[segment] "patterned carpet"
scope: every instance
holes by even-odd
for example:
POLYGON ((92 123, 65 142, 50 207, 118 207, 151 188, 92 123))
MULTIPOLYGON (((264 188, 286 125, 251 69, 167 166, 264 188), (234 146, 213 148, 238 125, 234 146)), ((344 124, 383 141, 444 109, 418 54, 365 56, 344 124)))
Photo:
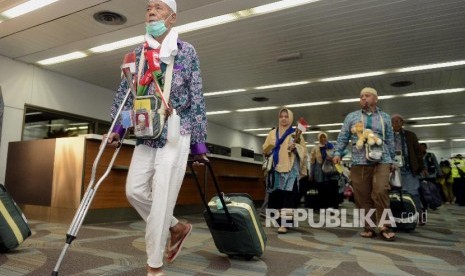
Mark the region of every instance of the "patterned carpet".
MULTIPOLYGON (((410 233, 398 233, 396 242, 386 242, 379 238, 367 239, 358 236, 360 229, 354 228, 311 228, 304 226, 294 229, 283 235, 278 235, 275 228, 266 228, 268 239, 266 251, 262 257, 248 261, 238 258, 230 259, 217 251, 204 220, 199 216, 185 216, 181 218, 194 224, 193 233, 186 242, 183 250, 175 262, 164 267, 168 275, 465 275, 465 208, 451 205, 446 205, 437 210, 429 212, 427 224, 410 233)), ((84 225, 68 251, 59 271, 59 275, 145 275, 144 223, 139 221, 102 224, 84 225)), ((33 234, 18 249, 0 256, 0 275, 10 276, 29 275, 50 275, 63 247, 68 225, 29 221, 33 234)), ((350 203, 344 203, 344 208, 354 208, 350 203)))

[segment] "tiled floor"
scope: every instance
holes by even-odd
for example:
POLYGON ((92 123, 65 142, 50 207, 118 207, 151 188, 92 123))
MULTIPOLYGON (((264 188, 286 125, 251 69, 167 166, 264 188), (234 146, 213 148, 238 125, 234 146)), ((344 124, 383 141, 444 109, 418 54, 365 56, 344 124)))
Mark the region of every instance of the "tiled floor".
MULTIPOLYGON (((263 256, 249 261, 237 258, 230 259, 217 251, 204 220, 199 216, 191 216, 181 217, 194 224, 193 233, 186 242, 181 254, 175 262, 164 267, 168 275, 465 275, 465 207, 446 205, 435 211, 430 211, 427 224, 410 233, 398 233, 396 242, 385 242, 378 238, 368 239, 359 237, 357 228, 311 228, 303 225, 283 235, 278 235, 275 228, 265 228, 268 238, 267 248, 263 256)), ((67 253, 59 270, 59 275, 145 275, 144 223, 139 221, 83 226, 67 253)), ((0 275, 10 276, 23 275, 50 275, 63 248, 68 225, 31 221, 32 235, 17 249, 0 257, 0 275)), ((351 203, 344 203, 343 207, 352 209, 351 203)))

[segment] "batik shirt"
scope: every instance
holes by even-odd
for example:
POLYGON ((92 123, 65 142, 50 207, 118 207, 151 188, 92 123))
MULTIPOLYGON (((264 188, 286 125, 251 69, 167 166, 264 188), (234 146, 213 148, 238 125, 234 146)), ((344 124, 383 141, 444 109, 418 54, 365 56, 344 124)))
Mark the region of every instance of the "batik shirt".
MULTIPOLYGON (((206 152, 206 144, 207 124, 205 102, 202 90, 202 80, 197 53, 192 45, 184 41, 178 40, 178 52, 174 61, 172 84, 170 95, 170 101, 180 118, 181 123, 180 130, 181 135, 191 134, 191 153, 198 154, 206 152)), ((115 96, 111 110, 111 119, 115 117, 118 109, 123 101, 128 89, 128 84, 125 78, 123 78, 115 96)), ((143 144, 155 148, 161 148, 166 144, 167 138, 167 124, 165 124, 161 135, 156 139, 137 139, 136 145, 143 144)), ((141 54, 143 49, 143 45, 141 45, 134 50, 136 57, 136 68, 138 68, 141 54)), ((123 109, 124 110, 131 110, 133 107, 133 95, 131 94, 123 109)), ((147 95, 153 95, 156 91, 153 81, 148 88, 147 95)), ((161 68, 164 76, 167 66, 166 64, 162 63, 161 68)), ((143 75, 147 67, 147 63, 141 74, 143 75)), ((120 124, 117 124, 115 128, 120 128, 120 124)))
POLYGON ((357 123, 362 121, 362 117, 363 115, 364 129, 371 129, 379 138, 383 139, 384 152, 380 163, 393 163, 395 155, 395 149, 393 131, 390 116, 377 107, 375 112, 369 113, 362 109, 349 113, 346 117, 337 139, 337 143, 334 152, 334 156, 341 156, 349 143, 349 139, 351 141, 352 157, 352 165, 369 165, 374 163, 366 159, 365 146, 358 150, 355 145, 358 139, 357 135, 351 132, 352 127, 357 123), (383 137, 383 131, 381 121, 381 115, 384 126, 384 140, 383 137))

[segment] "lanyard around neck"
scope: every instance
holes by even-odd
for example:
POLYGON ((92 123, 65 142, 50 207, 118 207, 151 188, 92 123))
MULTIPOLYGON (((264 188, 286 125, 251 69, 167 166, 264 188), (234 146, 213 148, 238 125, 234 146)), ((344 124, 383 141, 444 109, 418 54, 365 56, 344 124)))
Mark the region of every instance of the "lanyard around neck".
MULTIPOLYGON (((169 108, 168 105, 172 83, 172 79, 174 63, 174 55, 169 58, 171 59, 169 63, 165 72, 165 77, 163 91, 161 88, 157 80, 154 78, 153 83, 154 81, 155 87, 156 89, 162 99, 162 100, 164 104, 161 108, 169 108)), ((142 75, 142 71, 145 64, 145 47, 143 47, 140 58, 138 70, 137 81, 138 85, 142 75)), ((160 68, 161 70, 161 65, 160 68)))
MULTIPOLYGON (((382 129, 383 138, 383 142, 384 144, 385 134, 384 122, 383 119, 382 114, 378 113, 380 118, 380 121, 382 129)), ((363 127, 363 134, 365 134, 365 128, 363 112, 362 110, 361 115, 361 119, 363 127)), ((372 114, 374 114, 373 112, 372 114)))

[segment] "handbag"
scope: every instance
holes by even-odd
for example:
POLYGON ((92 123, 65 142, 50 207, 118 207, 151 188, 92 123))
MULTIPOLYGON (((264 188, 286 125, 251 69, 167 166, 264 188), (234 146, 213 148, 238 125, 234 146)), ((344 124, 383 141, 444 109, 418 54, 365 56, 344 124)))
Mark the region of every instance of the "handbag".
POLYGON ((389 182, 392 187, 400 188, 402 186, 401 183, 401 179, 400 172, 399 168, 397 168, 392 172, 390 173, 390 177, 389 182))
POLYGON ((382 160, 383 154, 384 151, 382 146, 375 145, 371 145, 365 144, 366 158, 368 160, 372 162, 379 162, 382 160))
POLYGON ((263 169, 265 176, 272 168, 273 160, 272 156, 270 156, 266 157, 263 161, 262 166, 262 171, 263 169))
MULTIPOLYGON (((165 124, 165 111, 168 107, 169 98, 171 89, 174 61, 174 57, 171 55, 171 60, 167 67, 165 74, 165 83, 163 91, 155 78, 153 81, 156 88, 156 95, 136 96, 134 102, 134 134, 136 138, 147 139, 157 139, 161 134, 165 124)), ((142 51, 139 65, 138 78, 140 78, 145 61, 145 55, 142 51)), ((170 117, 177 116, 176 111, 173 112, 170 117)))
POLYGON ((336 168, 331 160, 326 159, 323 163, 322 165, 322 169, 323 173, 329 175, 329 174, 333 174, 337 172, 336 168))

